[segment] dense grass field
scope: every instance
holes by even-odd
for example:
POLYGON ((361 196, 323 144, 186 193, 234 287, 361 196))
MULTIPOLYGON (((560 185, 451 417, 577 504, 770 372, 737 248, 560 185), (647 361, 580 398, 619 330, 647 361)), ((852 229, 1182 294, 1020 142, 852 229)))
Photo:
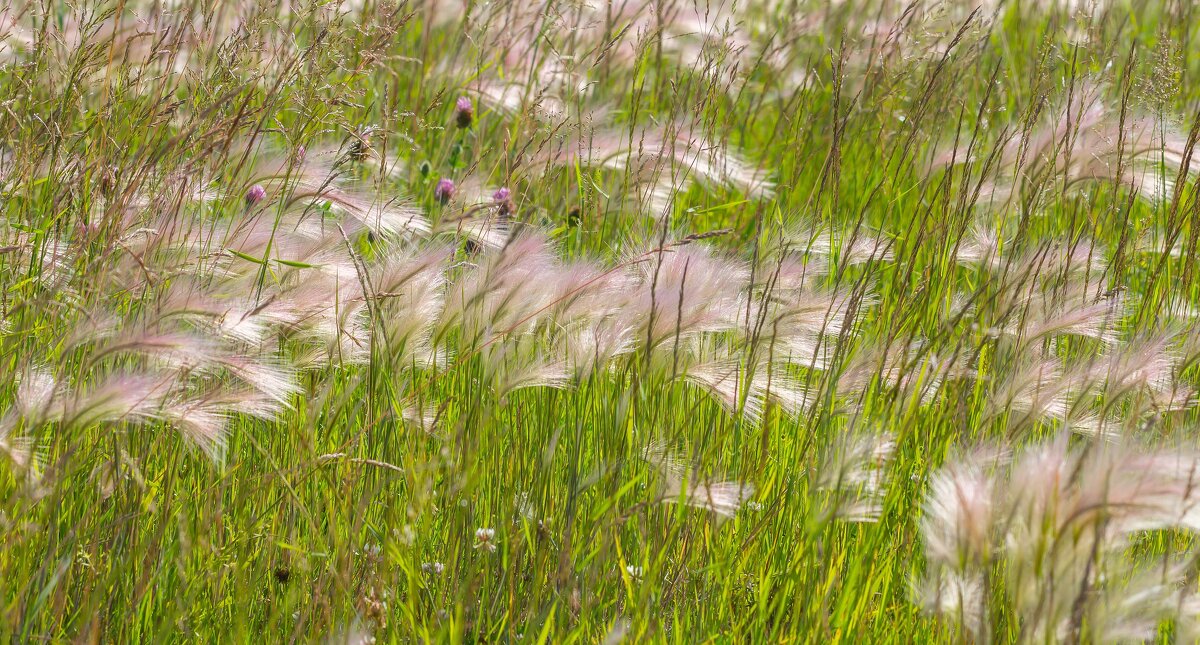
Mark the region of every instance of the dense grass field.
POLYGON ((522 1, 11 0, 0 13, 0 639, 16 642, 1194 642, 1200 631, 1200 465, 1200 255, 1200 9, 1188 0, 790 0, 570 0, 522 1))

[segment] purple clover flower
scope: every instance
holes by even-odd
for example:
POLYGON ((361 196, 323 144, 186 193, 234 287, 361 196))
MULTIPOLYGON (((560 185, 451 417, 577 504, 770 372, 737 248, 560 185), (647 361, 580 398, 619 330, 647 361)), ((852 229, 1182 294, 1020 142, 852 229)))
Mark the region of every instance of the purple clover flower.
POLYGON ((474 118, 474 111, 472 102, 470 98, 465 96, 460 96, 455 103, 455 116, 458 127, 463 129, 468 128, 472 125, 474 118))
POLYGON ((456 190, 456 186, 452 180, 448 178, 440 178, 434 189, 434 196, 436 200, 443 204, 448 203, 453 197, 456 190))
POLYGON ((245 195, 246 206, 251 207, 257 204, 267 197, 266 189, 262 185, 256 184, 249 188, 245 195))
POLYGON ((502 187, 493 192, 493 202, 498 207, 498 211, 501 216, 506 216, 512 213, 514 207, 512 199, 512 192, 506 187, 502 187))

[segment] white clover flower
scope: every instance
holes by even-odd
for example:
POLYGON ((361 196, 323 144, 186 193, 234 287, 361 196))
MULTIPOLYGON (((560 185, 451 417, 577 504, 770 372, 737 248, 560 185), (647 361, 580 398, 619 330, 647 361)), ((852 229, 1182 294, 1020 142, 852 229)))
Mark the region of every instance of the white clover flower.
POLYGON ((444 571, 444 565, 440 562, 426 562, 421 565, 421 568, 424 573, 434 575, 441 575, 444 571))
POLYGON ((494 541, 495 535, 495 530, 491 528, 478 528, 475 533, 475 549, 483 549, 489 552, 494 552, 498 549, 494 541))

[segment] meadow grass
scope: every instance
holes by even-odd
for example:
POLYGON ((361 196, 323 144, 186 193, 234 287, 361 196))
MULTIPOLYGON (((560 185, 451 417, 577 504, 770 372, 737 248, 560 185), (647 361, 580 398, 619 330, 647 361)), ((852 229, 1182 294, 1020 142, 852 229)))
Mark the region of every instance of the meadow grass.
POLYGON ((13 641, 879 642, 1193 640, 1198 632, 1196 469, 1197 254, 1200 18, 1189 1, 892 2, 888 0, 700 2, 188 2, 16 2, 0 11, 0 483, 0 637, 13 641))

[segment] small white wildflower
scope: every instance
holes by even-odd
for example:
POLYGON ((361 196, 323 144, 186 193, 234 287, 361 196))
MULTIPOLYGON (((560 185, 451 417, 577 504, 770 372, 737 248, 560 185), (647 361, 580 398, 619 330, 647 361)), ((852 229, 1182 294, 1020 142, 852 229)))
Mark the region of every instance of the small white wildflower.
POLYGON ((421 568, 424 573, 434 575, 441 575, 444 570, 444 565, 439 562, 426 562, 421 565, 421 568))
POLYGON ((407 524, 397 529, 393 529, 393 536, 403 545, 410 546, 415 542, 416 536, 415 530, 408 524, 407 524))
POLYGON ((475 533, 475 549, 483 549, 489 552, 494 552, 498 549, 494 541, 495 535, 495 530, 490 528, 478 528, 475 533))
POLYGON ((631 565, 627 565, 625 568, 626 572, 629 576, 635 580, 639 580, 643 577, 644 571, 643 567, 631 565))

